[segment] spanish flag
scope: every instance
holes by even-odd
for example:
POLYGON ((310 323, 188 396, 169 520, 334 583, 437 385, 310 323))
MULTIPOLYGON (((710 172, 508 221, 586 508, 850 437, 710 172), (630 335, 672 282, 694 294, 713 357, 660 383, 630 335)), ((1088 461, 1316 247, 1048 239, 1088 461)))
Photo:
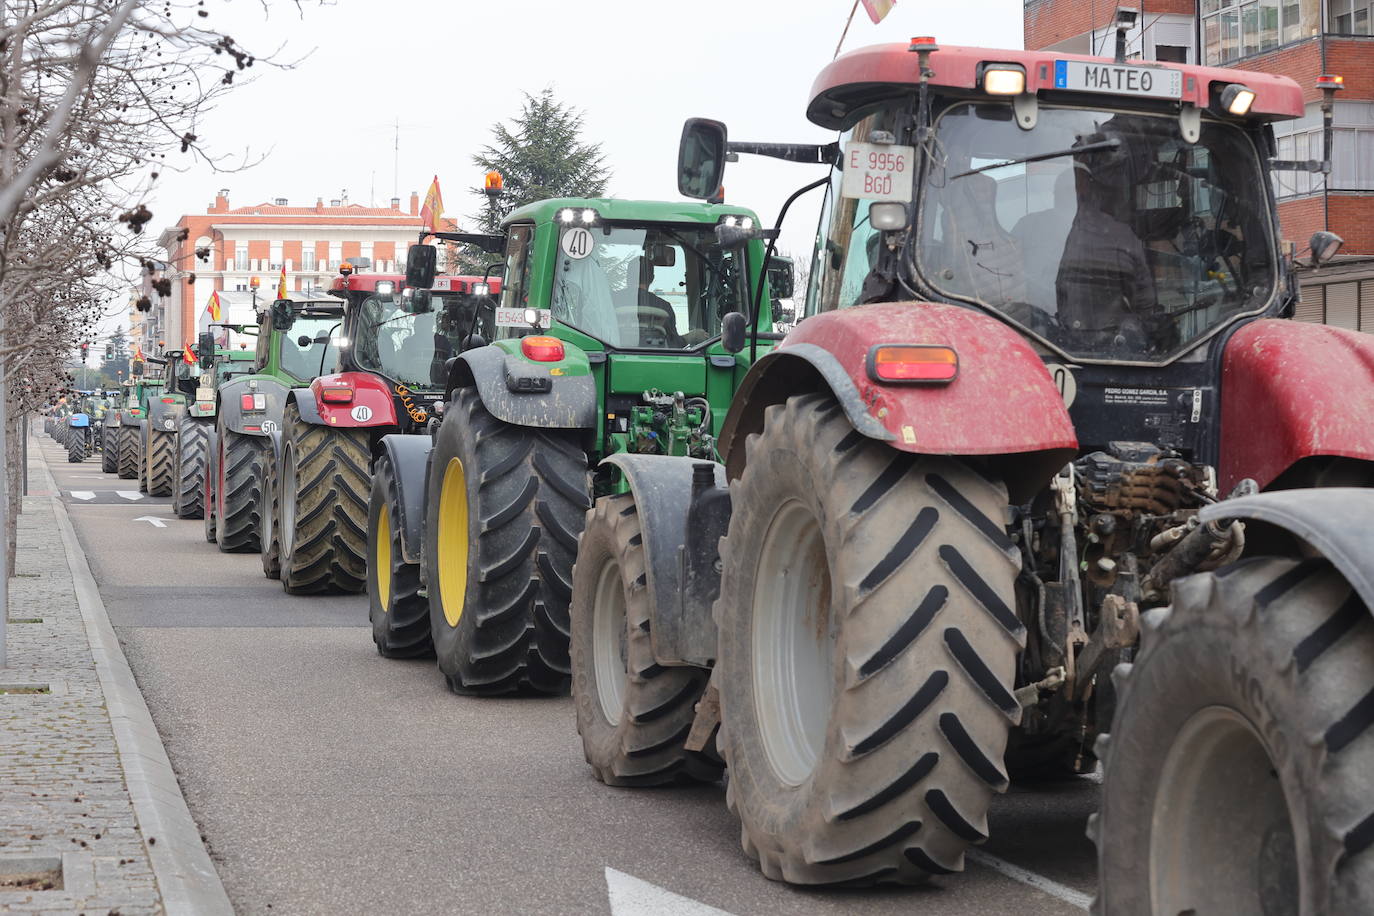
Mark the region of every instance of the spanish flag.
POLYGON ((136 348, 135 353, 133 359, 139 361, 144 361, 144 356, 141 349, 141 344, 136 344, 136 348))
POLYGON ((422 229, 429 231, 437 231, 439 222, 442 218, 443 212, 443 204, 438 179, 436 174, 426 195, 421 211, 422 229))
POLYGON ((188 341, 183 350, 183 361, 189 365, 195 365, 197 361, 197 355, 194 351, 192 343, 188 341))
POLYGON ((289 298, 288 293, 288 284, 286 270, 284 266, 281 269, 277 292, 277 299, 285 299, 289 298))
POLYGON ((879 24, 890 12, 895 5, 896 0, 861 0, 865 10, 874 24, 879 24))
POLYGON ((222 319, 222 312, 220 300, 217 291, 213 291, 207 306, 206 312, 210 315, 212 322, 220 322, 222 319))

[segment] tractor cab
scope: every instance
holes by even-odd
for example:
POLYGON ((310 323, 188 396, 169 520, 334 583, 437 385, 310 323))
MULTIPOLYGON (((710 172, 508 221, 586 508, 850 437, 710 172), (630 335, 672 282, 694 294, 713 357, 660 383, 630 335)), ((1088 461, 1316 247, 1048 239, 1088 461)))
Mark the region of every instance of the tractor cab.
POLYGON ((344 305, 335 299, 321 297, 304 299, 283 299, 275 301, 263 315, 257 342, 253 367, 254 372, 285 376, 300 384, 308 384, 310 380, 335 368, 339 362, 341 350, 348 345, 343 333, 344 305))
POLYGON ((368 373, 382 378, 391 391, 397 415, 403 426, 423 425, 443 396, 448 360, 474 341, 484 342, 494 334, 495 297, 500 291, 500 279, 473 276, 437 276, 429 289, 419 290, 405 287, 405 276, 355 272, 346 261, 328 292, 346 302, 343 335, 349 342, 340 362, 340 371, 368 373))

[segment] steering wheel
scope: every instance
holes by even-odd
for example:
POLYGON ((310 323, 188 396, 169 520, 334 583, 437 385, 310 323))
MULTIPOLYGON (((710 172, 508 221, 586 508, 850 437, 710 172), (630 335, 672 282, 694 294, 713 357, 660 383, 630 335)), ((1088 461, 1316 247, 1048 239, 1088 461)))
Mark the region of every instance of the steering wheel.
POLYGON ((676 315, 654 303, 643 303, 635 306, 621 306, 616 308, 617 322, 624 328, 637 328, 641 346, 666 348, 672 345, 671 341, 677 336, 672 330, 676 315))

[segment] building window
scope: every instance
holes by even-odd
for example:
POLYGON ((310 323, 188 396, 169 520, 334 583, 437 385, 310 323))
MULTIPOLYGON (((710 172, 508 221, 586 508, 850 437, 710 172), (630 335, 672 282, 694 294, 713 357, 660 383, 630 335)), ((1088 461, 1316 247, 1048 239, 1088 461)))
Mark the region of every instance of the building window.
POLYGON ((1374 129, 1366 130, 1336 128, 1333 133, 1331 188, 1337 190, 1352 190, 1369 191, 1374 190, 1374 129))
MULTIPOLYGON (((1208 65, 1223 65, 1245 57, 1269 51, 1281 45, 1317 35, 1319 11, 1316 0, 1200 0, 1204 51, 1203 60, 1208 65)), ((1359 4, 1370 4, 1373 0, 1345 0, 1359 4)), ((1342 0, 1326 0, 1334 5, 1342 0)))
MULTIPOLYGON (((1277 159, 1297 161, 1321 160, 1323 153, 1322 130, 1314 129, 1277 137, 1277 159)), ((1323 176, 1319 173, 1303 171, 1274 171, 1273 176, 1276 196, 1281 199, 1302 196, 1321 191, 1323 176)))
POLYGON ((1188 63, 1188 48, 1184 46, 1155 45, 1155 60, 1162 62, 1170 62, 1184 64, 1188 63))
POLYGON ((246 245, 240 245, 235 247, 234 260, 234 269, 244 271, 249 269, 248 249, 246 245))
POLYGON ((312 247, 304 247, 302 253, 301 270, 308 271, 312 271, 316 269, 316 250, 312 247))
POLYGON ((1327 0, 1327 30, 1331 33, 1346 35, 1371 35, 1371 25, 1374 21, 1374 3, 1369 0, 1327 0))

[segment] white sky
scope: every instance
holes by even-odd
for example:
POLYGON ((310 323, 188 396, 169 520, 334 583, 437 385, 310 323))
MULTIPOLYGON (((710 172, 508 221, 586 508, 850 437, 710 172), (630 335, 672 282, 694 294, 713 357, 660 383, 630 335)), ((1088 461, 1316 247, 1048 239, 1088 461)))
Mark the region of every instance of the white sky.
MULTIPOLYGON (((297 206, 338 197, 345 188, 352 202, 385 204, 393 194, 393 123, 400 122, 399 188, 403 208, 412 190, 423 195, 434 173, 439 176, 449 217, 465 220, 482 202, 466 191, 482 180, 469 158, 489 140, 491 125, 518 112, 523 93, 551 87, 557 99, 585 112, 585 138, 603 143, 613 175, 608 192, 619 197, 676 199, 675 157, 683 119, 696 115, 724 120, 736 140, 825 142, 833 136, 804 119, 809 88, 834 51, 852 0, 516 0, 482 3, 465 0, 342 0, 323 8, 301 0, 302 13, 291 0, 207 0, 207 26, 227 31, 252 52, 300 62, 288 70, 253 67, 254 80, 232 91, 195 132, 217 152, 266 158, 248 170, 223 175, 201 166, 179 174, 167 168, 149 205, 156 215, 148 230, 156 234, 186 213, 203 213, 218 188, 229 188, 232 207, 284 197, 297 206)), ((1021 48, 1022 0, 901 0, 878 27, 858 8, 843 49, 931 34, 942 43, 1021 48)), ((726 170, 727 200, 752 207, 770 224, 789 192, 823 174, 817 167, 746 156, 726 170)), ((798 254, 810 250, 821 196, 815 191, 793 206, 780 247, 798 254)))

